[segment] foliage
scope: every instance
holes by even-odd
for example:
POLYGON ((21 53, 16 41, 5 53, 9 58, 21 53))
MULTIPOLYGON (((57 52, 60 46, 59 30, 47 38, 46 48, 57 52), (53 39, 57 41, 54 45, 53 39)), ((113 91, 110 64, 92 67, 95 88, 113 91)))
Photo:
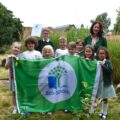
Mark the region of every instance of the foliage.
POLYGON ((60 33, 56 32, 53 32, 50 37, 50 38, 54 43, 55 50, 57 48, 59 48, 59 41, 60 33))
POLYGON ((7 10, 0 2, 0 29, 1 27, 0 32, 0 46, 2 46, 8 44, 10 45, 13 41, 19 41, 21 40, 22 32, 23 27, 21 23, 22 23, 19 18, 14 17, 13 13, 11 12, 13 11, 7 10))
POLYGON ((82 109, 78 111, 79 110, 75 110, 73 113, 80 119, 86 118, 86 120, 89 116, 88 115, 91 104, 91 93, 90 95, 88 91, 91 91, 92 87, 91 87, 86 83, 88 82, 82 82, 82 84, 84 88, 84 89, 80 91, 80 101, 82 104, 82 109))
POLYGON ((120 45, 120 41, 118 40, 108 40, 108 47, 110 54, 111 61, 113 66, 113 80, 115 84, 119 83, 120 81, 119 77, 120 79, 120 63, 119 65, 120 61, 119 63, 120 59, 120 51, 119 47, 120 45))
POLYGON ((97 16, 95 20, 91 20, 92 22, 95 21, 100 21, 102 23, 104 32, 107 33, 108 33, 109 29, 109 27, 111 24, 111 20, 112 19, 108 18, 108 14, 105 12, 97 16))
POLYGON ((115 11, 117 12, 116 24, 114 24, 114 29, 113 30, 114 34, 120 34, 120 7, 119 9, 115 11))

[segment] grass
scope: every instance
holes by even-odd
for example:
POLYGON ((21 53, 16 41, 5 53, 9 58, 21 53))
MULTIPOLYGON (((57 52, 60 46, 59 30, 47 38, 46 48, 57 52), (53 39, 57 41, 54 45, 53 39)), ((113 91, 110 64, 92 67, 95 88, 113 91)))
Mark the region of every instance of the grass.
POLYGON ((5 60, 7 55, 6 54, 4 55, 0 55, 0 79, 8 78, 9 74, 9 73, 8 69, 5 69, 5 68, 1 66, 1 63, 4 58, 5 60))

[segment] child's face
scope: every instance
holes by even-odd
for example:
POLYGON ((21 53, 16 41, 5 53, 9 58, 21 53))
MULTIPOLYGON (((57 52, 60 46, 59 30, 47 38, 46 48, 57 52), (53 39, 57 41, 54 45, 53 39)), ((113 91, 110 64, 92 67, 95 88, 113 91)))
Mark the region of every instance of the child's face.
POLYGON ((98 56, 100 60, 104 60, 106 57, 105 51, 101 49, 100 51, 99 49, 98 56))
POLYGON ((85 51, 85 57, 87 58, 91 58, 93 53, 92 49, 90 48, 86 48, 85 51))
POLYGON ((33 51, 35 47, 35 44, 33 43, 27 43, 27 48, 29 51, 33 51))
POLYGON ((67 41, 63 39, 62 38, 59 42, 59 44, 61 48, 65 48, 67 45, 67 41))
POLYGON ((48 58, 54 57, 53 56, 51 49, 47 49, 49 48, 43 50, 43 57, 48 58))
POLYGON ((42 36, 44 39, 45 40, 47 40, 49 37, 49 32, 47 31, 43 31, 42 36))
POLYGON ((83 49, 83 45, 82 42, 78 42, 80 43, 76 44, 76 50, 79 51, 83 49))
POLYGON ((70 55, 74 55, 76 51, 76 49, 74 48, 68 48, 68 51, 70 55))
POLYGON ((16 43, 16 45, 15 43, 12 47, 12 52, 15 56, 16 55, 20 53, 20 45, 16 43))

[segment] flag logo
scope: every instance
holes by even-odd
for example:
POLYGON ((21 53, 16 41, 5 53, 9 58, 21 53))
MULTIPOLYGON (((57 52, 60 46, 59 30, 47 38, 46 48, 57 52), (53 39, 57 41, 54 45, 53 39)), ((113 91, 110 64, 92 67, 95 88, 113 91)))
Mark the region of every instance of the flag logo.
POLYGON ((40 92, 42 95, 43 96, 49 101, 53 103, 57 103, 68 99, 71 98, 74 93, 77 86, 77 80, 76 75, 74 70, 70 64, 64 61, 60 60, 58 61, 54 61, 45 66, 39 74, 38 87, 40 91, 40 92))

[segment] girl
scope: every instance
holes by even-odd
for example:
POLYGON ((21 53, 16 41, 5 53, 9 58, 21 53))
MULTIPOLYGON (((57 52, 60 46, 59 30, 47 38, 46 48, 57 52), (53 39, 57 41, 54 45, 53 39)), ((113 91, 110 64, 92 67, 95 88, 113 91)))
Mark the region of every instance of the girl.
POLYGON ((102 98, 101 107, 100 118, 101 116, 102 120, 105 120, 107 115, 108 105, 108 98, 116 97, 115 91, 113 86, 112 79, 112 65, 110 61, 109 60, 109 54, 108 50, 104 47, 102 47, 98 49, 97 53, 98 59, 99 57, 99 62, 102 68, 103 76, 103 91, 102 96, 99 97, 102 98))
POLYGON ((80 57, 84 57, 84 42, 82 40, 78 39, 76 42, 76 52, 80 57))
POLYGON ((52 46, 51 45, 47 45, 43 47, 42 52, 42 56, 45 58, 50 58, 54 57, 54 51, 52 46))
POLYGON ((42 58, 42 56, 40 52, 34 49, 37 47, 37 41, 35 37, 28 37, 25 41, 25 46, 27 49, 28 50, 22 53, 22 57, 25 59, 37 59, 42 58))
POLYGON ((60 48, 55 51, 55 57, 57 57, 63 55, 67 55, 68 54, 68 50, 66 46, 67 46, 67 38, 63 37, 60 37, 59 40, 59 44, 60 48))
POLYGON ((10 82, 9 80, 10 88, 11 92, 12 90, 12 97, 13 111, 12 113, 15 114, 17 113, 16 96, 15 91, 14 77, 13 74, 13 67, 12 58, 16 57, 20 57, 20 53, 19 55, 20 51, 21 44, 17 43, 19 42, 14 42, 11 47, 12 48, 12 52, 6 59, 5 68, 9 68, 9 78, 10 82))
POLYGON ((91 45, 87 45, 84 50, 84 58, 88 59, 89 60, 94 60, 94 50, 92 46, 91 45))

